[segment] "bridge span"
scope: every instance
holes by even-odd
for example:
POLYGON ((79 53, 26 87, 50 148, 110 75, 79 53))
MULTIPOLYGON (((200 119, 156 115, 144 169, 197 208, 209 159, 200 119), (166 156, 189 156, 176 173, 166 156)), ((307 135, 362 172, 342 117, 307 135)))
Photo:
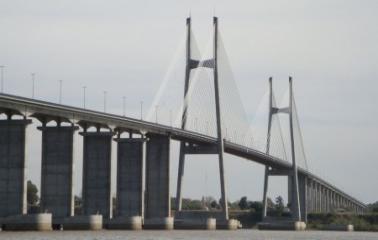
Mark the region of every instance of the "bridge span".
MULTIPOLYGON (((209 59, 196 59, 192 56, 191 25, 190 17, 186 20, 187 29, 184 104, 180 127, 174 127, 133 118, 1 93, 0 98, 0 114, 5 114, 5 118, 0 120, 0 223, 7 228, 24 228, 51 229, 51 225, 62 226, 66 229, 98 229, 104 227, 122 229, 171 229, 175 228, 234 229, 238 227, 237 221, 229 217, 224 163, 224 152, 229 154, 264 165, 265 170, 262 219, 268 219, 267 206, 267 195, 269 176, 286 176, 288 180, 288 205, 290 209, 290 226, 302 228, 302 223, 307 221, 307 213, 326 213, 342 209, 362 215, 366 208, 365 204, 323 179, 297 164, 294 136, 294 130, 296 110, 292 88, 292 79, 289 77, 290 89, 289 107, 280 108, 274 105, 272 79, 270 79, 270 96, 268 134, 265 152, 229 139, 224 132, 223 121, 228 119, 221 114, 222 106, 220 99, 230 93, 228 84, 223 81, 218 65, 220 42, 218 35, 218 19, 214 17, 213 57, 209 59), (220 214, 203 216, 195 220, 186 218, 182 208, 181 186, 184 173, 185 154, 212 154, 218 156, 221 188, 221 209, 220 214), (195 83, 190 72, 202 68, 212 71, 212 99, 210 103, 215 105, 214 122, 216 134, 212 135, 197 131, 188 130, 187 116, 193 113, 189 107, 190 89, 195 83), (36 119, 42 124, 38 128, 42 133, 41 200, 40 203, 42 214, 36 215, 28 214, 26 202, 25 163, 26 130, 32 119, 36 119), (291 146, 291 163, 271 153, 271 133, 273 116, 280 113, 289 115, 291 146), (73 151, 74 145, 74 133, 80 129, 83 140, 83 214, 75 217, 74 208, 73 177, 74 167, 73 151), (169 187, 170 151, 171 140, 180 141, 180 150, 176 197, 176 210, 174 217, 171 213, 171 200, 169 187), (111 192, 111 149, 113 140, 117 141, 117 208, 114 212, 111 192), (124 137, 123 133, 128 133, 128 137, 124 137), (55 121, 56 125, 48 124, 55 121)), ((199 112, 198 118, 203 117, 203 112, 199 112)))
MULTIPOLYGON (((184 142, 188 144, 188 153, 197 147, 211 149, 217 146, 217 139, 213 137, 182 129, 122 116, 112 114, 53 103, 17 96, 6 94, 0 94, 0 112, 5 114, 10 118, 7 120, 1 120, 0 122, 7 122, 18 121, 11 117, 17 115, 23 116, 25 119, 36 118, 45 123, 52 121, 69 123, 75 125, 80 125, 82 128, 91 126, 103 128, 115 133, 127 132, 143 136, 156 135, 165 136, 170 139, 184 142)), ((335 186, 312 173, 302 168, 298 168, 301 206, 304 221, 308 213, 315 212, 330 212, 337 208, 346 207, 350 207, 355 212, 361 214, 365 211, 366 205, 335 186)), ((291 176, 292 165, 288 162, 260 151, 224 140, 224 152, 270 167, 270 175, 274 176, 276 175, 291 176)), ((169 189, 167 180, 165 188, 169 189)), ((5 131, 3 128, 1 131, 2 135, 5 131)), ((5 189, 0 189, 3 193, 5 189)), ((169 201, 168 197, 164 201, 169 201)), ((170 213, 165 216, 170 216, 170 213)))

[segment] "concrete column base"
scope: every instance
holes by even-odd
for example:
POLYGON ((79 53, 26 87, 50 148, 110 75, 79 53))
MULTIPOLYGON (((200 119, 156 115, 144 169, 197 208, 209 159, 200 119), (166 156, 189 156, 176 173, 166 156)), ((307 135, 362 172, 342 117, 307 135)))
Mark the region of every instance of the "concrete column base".
POLYGON ((227 220, 217 220, 216 224, 216 228, 218 229, 227 230, 238 230, 236 229, 241 228, 241 224, 238 220, 234 219, 231 219, 227 220))
POLYGON ((54 225, 60 225, 59 229, 66 230, 101 230, 103 227, 103 219, 102 215, 89 215, 87 216, 77 216, 69 217, 59 220, 54 220, 54 225))
POLYGON ((141 230, 142 228, 142 218, 141 216, 125 217, 119 216, 121 217, 116 217, 108 221, 107 225, 106 223, 106 228, 109 229, 129 230, 141 230))
POLYGON ((175 219, 174 224, 174 228, 177 229, 186 229, 190 230, 194 229, 203 230, 215 230, 216 228, 216 219, 214 218, 208 218, 206 219, 175 219))
POLYGON ((302 231, 306 230, 306 224, 305 222, 297 221, 279 221, 275 222, 262 222, 258 224, 258 229, 261 230, 281 230, 298 231, 302 231))
POLYGON ((167 217, 163 218, 153 218, 145 219, 144 222, 143 228, 146 229, 154 229, 169 230, 173 230, 174 228, 174 218, 172 217, 167 217))
POLYGON ((3 225, 3 230, 16 231, 48 231, 52 230, 52 214, 48 213, 45 213, 41 214, 37 214, 19 215, 11 216, 4 218, 3 217, 2 227, 3 225))
POLYGON ((354 231, 354 226, 351 224, 330 224, 328 225, 323 225, 322 230, 333 231, 354 231))

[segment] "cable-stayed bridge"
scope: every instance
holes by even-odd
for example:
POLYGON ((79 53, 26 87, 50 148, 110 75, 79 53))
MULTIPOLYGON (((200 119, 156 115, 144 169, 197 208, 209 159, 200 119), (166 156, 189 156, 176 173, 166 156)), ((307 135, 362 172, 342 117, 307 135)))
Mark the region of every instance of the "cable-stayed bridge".
MULTIPOLYGON (((233 228, 233 221, 229 219, 224 161, 225 153, 230 154, 265 165, 264 194, 260 197, 263 201, 263 218, 267 217, 267 196, 269 176, 288 176, 288 196, 291 215, 294 221, 307 221, 307 214, 313 212, 331 212, 341 208, 360 214, 365 211, 366 205, 310 171, 306 159, 293 90, 293 80, 289 77, 289 90, 282 104, 277 104, 273 90, 273 79, 269 78, 269 89, 267 93, 265 111, 259 112, 263 120, 259 123, 253 123, 247 118, 218 28, 218 19, 214 18, 213 38, 207 50, 201 55, 191 28, 191 21, 188 17, 185 50, 183 57, 183 92, 169 86, 167 78, 157 93, 152 109, 144 120, 102 112, 1 93, 0 96, 0 112, 5 118, 0 121, 0 167, 1 171, 0 200, 0 219, 7 227, 16 222, 22 222, 27 215, 25 192, 25 137, 27 126, 34 118, 41 122, 42 140, 41 209, 48 215, 41 217, 51 218, 52 224, 66 227, 97 228, 99 224, 112 228, 170 228, 181 225, 171 215, 169 182, 170 140, 180 141, 180 150, 176 197, 176 215, 178 220, 182 211, 182 189, 186 156, 194 154, 209 154, 218 156, 221 188, 222 210, 215 218, 220 228, 233 228), (73 205, 73 158, 74 132, 82 128, 83 146, 83 216, 74 216, 73 205), (117 141, 117 208, 113 217, 111 194, 111 141, 117 141), (283 117, 287 118, 287 135, 281 122, 283 117)), ((43 219, 46 229, 50 226, 47 219, 43 219)), ((174 76, 174 81, 181 77, 174 76)))

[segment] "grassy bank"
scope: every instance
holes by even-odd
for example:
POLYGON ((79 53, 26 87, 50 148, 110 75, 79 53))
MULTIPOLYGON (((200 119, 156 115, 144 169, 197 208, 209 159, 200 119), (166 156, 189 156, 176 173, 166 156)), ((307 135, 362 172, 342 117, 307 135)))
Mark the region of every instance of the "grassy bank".
POLYGON ((308 215, 308 223, 307 225, 308 229, 322 229, 322 225, 335 224, 350 224, 354 225, 354 231, 378 231, 378 214, 376 213, 367 214, 363 215, 341 214, 330 213, 328 214, 314 213, 308 215))
MULTIPOLYGON (((354 231, 371 231, 378 232, 378 213, 373 213, 362 215, 357 215, 342 213, 330 213, 326 214, 318 213, 314 213, 308 215, 307 229, 319 230, 323 229, 323 225, 336 224, 341 224, 345 225, 350 224, 354 225, 354 231)), ((242 223, 243 228, 255 228, 261 220, 261 212, 247 211, 230 211, 230 217, 237 219, 242 223)))

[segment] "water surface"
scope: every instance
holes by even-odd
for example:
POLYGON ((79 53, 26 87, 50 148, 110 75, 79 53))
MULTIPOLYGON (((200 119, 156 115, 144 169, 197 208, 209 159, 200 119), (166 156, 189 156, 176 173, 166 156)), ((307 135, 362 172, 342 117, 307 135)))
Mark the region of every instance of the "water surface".
POLYGON ((219 230, 215 231, 189 231, 185 230, 165 231, 104 231, 65 231, 43 232, 0 232, 0 240, 85 240, 137 240, 180 240, 203 239, 211 239, 224 240, 228 239, 239 240, 245 239, 252 240, 295 240, 299 239, 314 240, 378 240, 378 233, 368 232, 340 232, 318 231, 293 232, 287 231, 265 231, 251 230, 223 231, 219 230))

